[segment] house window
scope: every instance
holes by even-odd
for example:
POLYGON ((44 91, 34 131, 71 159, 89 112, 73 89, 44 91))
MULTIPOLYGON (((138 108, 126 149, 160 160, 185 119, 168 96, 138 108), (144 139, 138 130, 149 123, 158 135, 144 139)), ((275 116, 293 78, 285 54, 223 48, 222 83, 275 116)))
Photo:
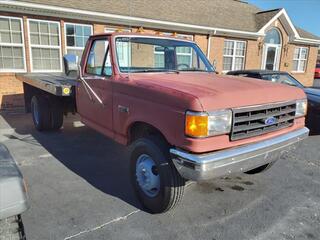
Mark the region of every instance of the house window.
POLYGON ((247 42, 243 41, 225 40, 224 43, 223 64, 223 71, 240 70, 244 69, 245 53, 246 43, 247 42))
MULTIPOLYGON (((180 64, 185 64, 191 66, 192 64, 192 49, 189 47, 177 47, 176 51, 177 59, 177 63, 180 64)), ((154 56, 155 66, 159 68, 163 68, 165 64, 164 63, 165 59, 164 58, 164 49, 160 47, 155 47, 154 52, 154 56)), ((181 39, 190 40, 192 41, 193 40, 193 36, 191 35, 177 34, 176 37, 181 39)), ((174 34, 170 33, 162 33, 162 35, 167 36, 171 36, 174 34)))
POLYGON ((60 33, 60 26, 59 22, 46 21, 40 20, 28 20, 29 26, 29 37, 30 43, 31 61, 31 65, 32 71, 37 72, 54 72, 61 71, 61 56, 60 33))
POLYGON ((93 26, 89 25, 66 23, 65 26, 66 46, 66 50, 67 54, 73 54, 79 57, 79 59, 81 58, 85 45, 90 35, 92 35, 92 27, 93 26))
POLYGON ((275 44, 281 44, 281 39, 279 31, 275 28, 273 28, 269 30, 266 34, 264 41, 264 43, 275 44))
POLYGON ((295 48, 293 60, 293 71, 298 72, 304 72, 306 67, 308 51, 308 48, 304 47, 299 47, 295 48))
MULTIPOLYGON (((119 64, 123 66, 127 66, 127 67, 131 65, 130 61, 131 59, 131 45, 127 42, 119 42, 117 45, 118 58, 119 64)), ((105 33, 113 33, 118 31, 121 32, 131 32, 131 30, 129 29, 123 29, 109 28, 105 28, 105 33)))
POLYGON ((26 71, 25 66, 24 41, 23 36, 22 20, 20 18, 4 17, 0 16, 0 72, 21 72, 26 71))

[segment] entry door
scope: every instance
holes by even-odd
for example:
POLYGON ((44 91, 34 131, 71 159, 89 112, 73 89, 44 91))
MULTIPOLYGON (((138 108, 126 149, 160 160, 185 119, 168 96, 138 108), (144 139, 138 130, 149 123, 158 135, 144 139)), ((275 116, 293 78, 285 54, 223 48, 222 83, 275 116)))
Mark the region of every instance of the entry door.
POLYGON ((109 38, 98 38, 92 40, 89 55, 85 66, 83 79, 84 78, 85 82, 79 83, 77 91, 77 109, 84 122, 101 132, 111 137, 113 133, 112 110, 112 83, 113 77, 109 51, 109 38))
POLYGON ((271 44, 266 44, 264 47, 263 62, 262 69, 269 70, 278 70, 279 68, 279 59, 280 49, 279 45, 271 44))

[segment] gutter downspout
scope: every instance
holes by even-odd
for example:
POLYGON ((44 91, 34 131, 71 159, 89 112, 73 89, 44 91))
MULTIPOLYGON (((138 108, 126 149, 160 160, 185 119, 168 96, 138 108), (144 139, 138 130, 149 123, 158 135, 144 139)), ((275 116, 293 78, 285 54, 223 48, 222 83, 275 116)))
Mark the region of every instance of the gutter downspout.
POLYGON ((211 43, 211 34, 208 34, 207 39, 208 43, 207 41, 207 57, 210 62, 210 57, 211 43))
MULTIPOLYGON (((210 62, 210 57, 211 45, 211 41, 212 33, 213 32, 209 33, 207 39, 208 37, 207 50, 207 57, 210 62)), ((214 30, 213 35, 216 35, 217 31, 218 30, 214 30)))

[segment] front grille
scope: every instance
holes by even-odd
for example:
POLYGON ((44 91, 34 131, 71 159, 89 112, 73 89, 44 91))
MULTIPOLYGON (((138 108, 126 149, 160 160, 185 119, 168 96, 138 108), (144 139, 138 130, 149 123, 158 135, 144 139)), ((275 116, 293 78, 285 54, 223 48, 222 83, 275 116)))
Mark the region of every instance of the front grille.
POLYGON ((232 129, 230 137, 232 141, 256 136, 260 135, 281 129, 292 126, 294 122, 295 115, 296 103, 294 102, 287 102, 285 103, 273 104, 267 105, 255 106, 251 107, 237 108, 233 109, 233 122, 232 129), (267 124, 266 122, 267 118, 269 120, 267 124))

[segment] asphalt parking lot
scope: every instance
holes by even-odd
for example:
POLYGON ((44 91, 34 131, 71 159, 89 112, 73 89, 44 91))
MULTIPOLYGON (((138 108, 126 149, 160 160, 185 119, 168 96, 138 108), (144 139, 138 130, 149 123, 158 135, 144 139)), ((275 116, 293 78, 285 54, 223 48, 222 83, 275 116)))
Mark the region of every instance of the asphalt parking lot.
POLYGON ((0 141, 7 146, 18 163, 27 181, 31 208, 22 215, 27 238, 31 240, 80 239, 182 239, 235 240, 250 239, 261 240, 302 239, 320 239, 320 135, 310 136, 298 150, 296 154, 277 162, 270 170, 259 175, 247 175, 243 174, 199 184, 189 183, 183 203, 172 212, 161 215, 151 215, 143 211, 133 194, 128 176, 128 159, 126 148, 119 145, 81 124, 77 116, 67 118, 63 129, 59 132, 39 133, 34 130, 31 115, 20 114, 16 115, 0 115, 0 141))

